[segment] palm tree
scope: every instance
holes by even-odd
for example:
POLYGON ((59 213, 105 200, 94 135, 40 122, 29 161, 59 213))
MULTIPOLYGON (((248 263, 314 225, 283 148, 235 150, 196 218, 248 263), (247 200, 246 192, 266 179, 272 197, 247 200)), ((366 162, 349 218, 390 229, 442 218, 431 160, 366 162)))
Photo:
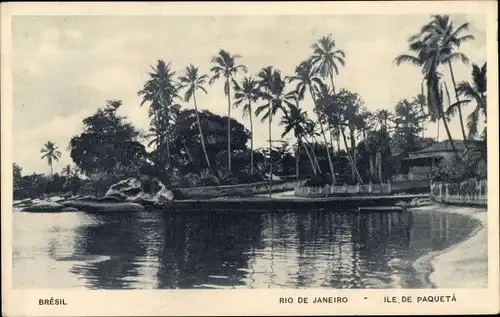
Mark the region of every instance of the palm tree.
POLYGON ((310 137, 312 142, 308 141, 304 136, 304 139, 309 147, 313 158, 315 163, 317 172, 321 174, 322 172, 320 165, 315 152, 315 145, 318 144, 316 137, 322 136, 321 135, 321 133, 317 131, 317 122, 310 119, 307 119, 305 125, 305 136, 309 136, 310 137))
POLYGON ((380 109, 382 110, 378 110, 375 114, 375 116, 378 122, 379 129, 382 131, 388 131, 389 129, 389 122, 391 122, 393 118, 393 114, 389 111, 385 109, 380 109))
POLYGON ((51 142, 52 141, 47 141, 44 145, 40 152, 41 153, 43 154, 41 158, 43 159, 47 159, 48 164, 50 167, 51 171, 51 175, 53 175, 53 161, 59 161, 60 156, 61 158, 61 153, 55 143, 51 142))
MULTIPOLYGON (((270 172, 269 181, 272 182, 272 169, 273 165, 272 154, 272 130, 271 128, 273 115, 274 117, 279 110, 284 111, 285 107, 292 105, 293 97, 289 94, 285 93, 285 83, 281 76, 281 72, 278 70, 272 70, 271 76, 267 77, 265 81, 261 81, 261 87, 264 91, 260 93, 262 99, 268 103, 258 107, 255 112, 255 115, 258 116, 262 113, 264 113, 260 121, 264 122, 267 118, 269 125, 269 140, 270 162, 270 172)), ((263 71, 267 73, 267 70, 263 71)))
POLYGON ((207 92, 203 85, 205 84, 207 79, 208 79, 208 75, 204 74, 199 74, 199 68, 195 66, 191 64, 185 68, 184 75, 179 77, 181 88, 187 88, 184 98, 188 103, 192 97, 195 108, 197 123, 199 131, 202 147, 207 165, 208 168, 211 169, 211 164, 207 152, 199 115, 196 99, 196 90, 201 90, 207 94, 207 92))
POLYGON ((474 100, 476 103, 476 107, 467 118, 467 127, 469 131, 468 135, 469 139, 475 138, 477 136, 478 124, 480 113, 487 119, 487 100, 486 96, 487 90, 487 79, 486 74, 487 68, 486 63, 481 67, 475 64, 472 67, 472 83, 463 81, 458 84, 457 89, 458 93, 469 99, 453 104, 449 109, 450 110, 463 103, 468 103, 474 100))
POLYGON ((404 99, 397 103, 395 110, 396 118, 394 121, 396 125, 395 132, 395 138, 405 144, 400 144, 404 149, 406 153, 414 151, 417 143, 417 138, 420 132, 421 128, 421 122, 425 119, 425 115, 421 113, 421 109, 416 104, 404 99))
POLYGON ((319 74, 323 78, 329 77, 331 84, 333 94, 335 94, 335 87, 333 78, 334 72, 337 76, 339 73, 339 68, 337 63, 343 66, 345 65, 345 55, 344 51, 336 48, 335 41, 331 37, 331 33, 327 36, 323 36, 315 43, 311 46, 313 50, 313 54, 311 58, 312 63, 315 68, 315 72, 319 74))
MULTIPOLYGON (((419 93, 415 98, 414 96, 412 103, 420 107, 421 113, 425 116, 425 120, 426 119, 430 117, 432 122, 436 122, 436 115, 434 114, 426 113, 427 104, 425 95, 423 93, 419 93)), ((424 137, 425 127, 424 128, 425 122, 423 119, 422 124, 422 138, 424 137)), ((438 121, 438 125, 439 127, 439 123, 438 121)))
POLYGON ((468 64, 468 57, 464 54, 460 52, 456 52, 459 48, 461 44, 470 40, 474 40, 474 36, 469 34, 462 34, 469 29, 469 23, 465 23, 455 28, 452 21, 448 15, 433 15, 430 22, 422 27, 421 33, 415 36, 417 38, 422 38, 424 42, 429 40, 434 37, 437 38, 441 46, 442 53, 443 55, 440 61, 440 63, 448 66, 455 93, 457 107, 461 126, 462 135, 465 141, 466 137, 459 97, 459 93, 452 66, 452 61, 457 60, 461 60, 464 64, 468 64))
POLYGON ((243 104, 243 116, 249 116, 250 123, 251 137, 251 170, 250 172, 252 176, 254 172, 254 149, 253 126, 253 116, 252 103, 255 103, 258 99, 260 95, 259 85, 253 78, 249 77, 245 77, 243 80, 242 85, 236 84, 235 87, 235 100, 234 104, 237 108, 243 104))
POLYGON ((170 150, 169 133, 171 129, 171 111, 174 106, 174 99, 179 97, 177 93, 178 91, 178 86, 174 79, 175 73, 171 69, 170 63, 166 63, 162 60, 158 60, 156 67, 151 66, 153 72, 149 73, 150 79, 144 84, 143 89, 138 92, 138 95, 144 97, 141 103, 141 107, 146 102, 150 102, 149 110, 149 114, 152 118, 152 122, 155 126, 158 133, 158 145, 162 153, 164 145, 166 145, 167 166, 170 166, 170 150))
MULTIPOLYGON (((299 165, 300 149, 302 146, 302 139, 305 134, 305 127, 307 123, 307 113, 301 109, 300 109, 297 95, 292 93, 294 95, 295 105, 288 105, 288 109, 284 112, 281 120, 280 125, 284 127, 284 131, 281 136, 283 138, 287 135, 292 131, 294 132, 294 135, 297 140, 296 163, 296 175, 297 181, 299 178, 299 165)), ((307 147, 308 146, 303 146, 309 159, 311 165, 314 173, 316 176, 316 167, 307 147)))
POLYGON ((63 174, 69 179, 72 174, 73 171, 70 165, 66 165, 62 170, 62 174, 63 174))
POLYGON ((409 39, 409 48, 410 52, 416 55, 404 54, 397 56, 394 61, 398 66, 405 62, 421 68, 426 86, 427 98, 427 106, 430 113, 437 113, 437 117, 443 120, 448 139, 456 157, 459 158, 448 126, 443 107, 443 86, 446 87, 441 80, 441 76, 437 70, 442 60, 447 56, 443 50, 438 37, 426 37, 425 41, 415 36, 409 39))
POLYGON ((231 164, 231 103, 231 83, 235 84, 234 77, 240 70, 246 73, 247 71, 246 66, 242 65, 236 64, 236 59, 240 58, 240 55, 232 55, 226 51, 221 49, 217 55, 210 60, 214 65, 210 70, 213 74, 212 78, 210 79, 209 83, 212 84, 219 79, 221 75, 225 78, 224 92, 227 97, 228 101, 228 129, 227 127, 228 141, 227 147, 228 153, 228 169, 231 174, 232 169, 231 164))
POLYGON ((332 159, 330 153, 329 147, 329 143, 326 137, 325 130, 323 126, 323 122, 324 118, 323 112, 319 109, 316 98, 315 93, 315 87, 320 87, 325 86, 318 77, 317 78, 314 74, 311 58, 307 60, 302 62, 296 67, 295 71, 295 75, 288 78, 289 82, 297 82, 296 90, 299 96, 304 96, 306 90, 308 90, 313 101, 315 111, 318 116, 320 127, 321 133, 323 137, 325 144, 326 148, 327 156, 329 163, 330 171, 332 179, 332 184, 336 184, 336 178, 333 165, 332 159))

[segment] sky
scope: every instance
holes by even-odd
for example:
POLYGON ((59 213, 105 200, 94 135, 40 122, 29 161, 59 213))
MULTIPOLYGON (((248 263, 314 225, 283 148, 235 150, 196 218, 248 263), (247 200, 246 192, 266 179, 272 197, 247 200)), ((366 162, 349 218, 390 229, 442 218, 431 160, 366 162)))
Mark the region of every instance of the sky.
MULTIPOLYGON (((141 98, 136 95, 148 77, 150 68, 159 58, 171 63, 178 75, 190 63, 200 67, 201 72, 208 73, 211 66, 210 60, 221 49, 243 56, 238 61, 248 67, 248 75, 255 75, 262 67, 270 65, 281 70, 284 75, 291 75, 298 64, 312 54, 311 45, 322 36, 331 34, 338 48, 346 52, 346 64, 335 78, 336 88, 344 88, 359 94, 369 110, 386 109, 393 110, 397 102, 403 99, 411 99, 419 93, 422 77, 420 69, 410 65, 397 66, 392 62, 396 56, 407 52, 407 39, 429 20, 429 15, 389 15, 365 16, 34 16, 15 16, 12 20, 13 124, 13 160, 23 168, 23 173, 49 173, 47 161, 41 160, 40 150, 47 141, 55 142, 63 154, 53 168, 57 171, 72 163, 68 148, 70 138, 82 132, 82 120, 105 105, 106 100, 116 99, 124 101, 119 113, 125 116, 138 128, 146 130, 148 126, 147 107, 140 107, 141 98)), ((460 46, 460 51, 466 54, 472 63, 482 65, 486 60, 486 34, 485 17, 481 15, 451 15, 456 25, 466 22, 470 23, 469 32, 477 38, 460 46)), ((222 81, 207 87, 208 94, 197 93, 198 107, 223 115, 227 115, 227 100, 224 95, 222 81)), ((265 123, 254 120, 254 143, 256 147, 266 146, 268 129, 265 123)), ((457 82, 470 79, 471 66, 456 62, 453 66, 457 82)), ((232 116, 249 128, 248 118, 242 118, 241 109, 232 110, 232 116)), ((453 137, 458 139, 462 136, 456 119, 450 124, 453 137)), ((274 120, 272 139, 281 139, 282 128, 274 120)), ((435 137, 437 132, 436 124, 428 124, 424 135, 435 137)), ((302 106, 312 115, 312 102, 306 100, 302 106)), ((472 111, 474 104, 464 106, 464 117, 472 111)), ((444 128, 440 127, 440 141, 445 137, 444 128)), ((448 70, 443 70, 446 80, 450 83, 448 70)), ((193 108, 192 103, 183 103, 183 108, 193 108)))

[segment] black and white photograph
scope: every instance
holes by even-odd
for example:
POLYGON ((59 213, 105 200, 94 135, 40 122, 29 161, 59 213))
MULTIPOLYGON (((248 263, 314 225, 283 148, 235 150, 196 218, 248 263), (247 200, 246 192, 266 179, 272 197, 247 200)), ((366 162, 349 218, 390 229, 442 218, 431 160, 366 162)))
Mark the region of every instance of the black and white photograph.
MULTIPOLYGON (((225 289, 488 289, 488 214, 499 210, 488 210, 488 125, 498 128, 497 116, 487 123, 488 107, 488 78, 487 31, 486 14, 435 11, 431 13, 335 15, 326 11, 321 15, 98 15, 84 14, 12 15, 10 52, 12 113, 11 161, 12 173, 12 288, 16 290, 196 290, 202 292, 225 289)), ((332 301, 348 300, 337 296, 332 301)))

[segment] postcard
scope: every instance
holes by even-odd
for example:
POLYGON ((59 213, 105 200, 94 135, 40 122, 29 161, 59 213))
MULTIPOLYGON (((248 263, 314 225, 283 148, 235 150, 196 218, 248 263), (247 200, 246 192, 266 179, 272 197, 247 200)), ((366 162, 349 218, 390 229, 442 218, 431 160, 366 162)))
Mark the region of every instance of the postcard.
POLYGON ((2 3, 1 53, 2 73, 2 302, 5 316, 310 315, 474 314, 499 312, 498 97, 497 3, 493 1, 438 1, 275 2, 2 3))

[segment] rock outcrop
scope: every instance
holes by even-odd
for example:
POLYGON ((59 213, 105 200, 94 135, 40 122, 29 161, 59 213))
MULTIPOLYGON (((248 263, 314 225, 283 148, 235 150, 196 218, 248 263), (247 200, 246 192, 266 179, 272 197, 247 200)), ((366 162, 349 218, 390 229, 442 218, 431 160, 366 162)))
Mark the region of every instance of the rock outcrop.
POLYGON ((108 202, 96 201, 74 200, 63 202, 64 207, 71 207, 81 211, 102 213, 107 212, 138 212, 146 210, 141 204, 130 202, 108 202))
POLYGON ((41 201, 25 207, 20 211, 35 212, 61 212, 64 207, 63 205, 58 203, 45 201, 41 201))
POLYGON ((102 200, 103 201, 117 201, 137 203, 143 205, 152 205, 165 203, 174 199, 173 193, 166 188, 166 186, 156 179, 142 178, 128 178, 113 185, 109 188, 102 200))

